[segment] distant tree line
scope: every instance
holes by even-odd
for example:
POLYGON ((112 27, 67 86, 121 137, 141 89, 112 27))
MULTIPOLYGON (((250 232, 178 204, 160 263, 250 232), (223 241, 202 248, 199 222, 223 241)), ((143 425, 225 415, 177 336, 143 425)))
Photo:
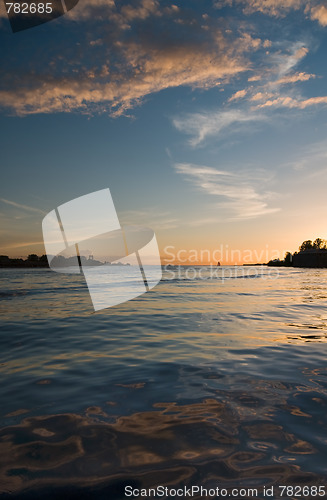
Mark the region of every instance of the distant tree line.
POLYGON ((309 250, 327 250, 327 240, 322 239, 320 238, 316 238, 313 242, 310 240, 305 240, 300 246, 298 251, 303 252, 309 250))
MULTIPOLYGON (((0 268, 49 268, 48 259, 46 255, 39 256, 35 254, 29 254, 27 259, 17 258, 10 258, 5 255, 0 255, 0 268)), ((67 258, 60 255, 55 257, 51 261, 51 268, 57 267, 58 268, 63 267, 76 266, 76 257, 67 258)), ((112 264, 109 262, 103 262, 93 259, 93 256, 90 256, 87 260, 85 256, 81 256, 79 259, 80 265, 95 266, 103 265, 104 264, 116 266, 129 266, 129 263, 113 262, 112 264)))
POLYGON ((299 251, 292 254, 291 252, 286 252, 284 260, 276 259, 272 260, 267 263, 268 266, 305 267, 327 267, 327 240, 326 240, 317 237, 314 241, 310 240, 304 240, 299 247, 299 251))
POLYGON ((46 255, 39 256, 35 254, 29 254, 27 259, 17 258, 10 258, 5 255, 0 255, 0 268, 17 267, 49 267, 48 260, 46 255))

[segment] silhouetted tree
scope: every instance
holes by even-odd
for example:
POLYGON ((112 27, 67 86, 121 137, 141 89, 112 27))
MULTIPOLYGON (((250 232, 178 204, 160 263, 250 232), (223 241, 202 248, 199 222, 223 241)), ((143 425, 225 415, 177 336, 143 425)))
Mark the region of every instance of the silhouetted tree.
POLYGON ((326 241, 320 238, 316 238, 314 242, 313 243, 313 247, 318 250, 325 249, 326 249, 326 241))
POLYGON ((28 261, 32 261, 35 262, 39 260, 39 257, 35 254, 30 254, 27 259, 28 261))
POLYGON ((313 247, 312 241, 310 240, 305 240, 301 245, 299 248, 300 253, 301 252, 312 249, 313 247))

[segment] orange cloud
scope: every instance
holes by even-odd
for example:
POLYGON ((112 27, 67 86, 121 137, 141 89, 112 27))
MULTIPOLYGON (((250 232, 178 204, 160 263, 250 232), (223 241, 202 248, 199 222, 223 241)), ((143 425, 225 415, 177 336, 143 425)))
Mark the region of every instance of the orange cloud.
MULTIPOLYGON (((304 6, 305 6, 306 0, 235 0, 235 3, 244 5, 244 13, 249 14, 255 12, 259 12, 270 15, 279 17, 284 15, 291 10, 297 10, 304 6)), ((225 5, 232 5, 233 1, 231 0, 220 0, 216 2, 216 6, 219 8, 225 5)))
POLYGON ((102 19, 107 18, 113 20, 122 29, 130 28, 128 22, 138 19, 145 19, 151 15, 156 14, 160 15, 159 1, 155 0, 142 0, 138 2, 133 2, 133 4, 127 4, 118 9, 114 0, 89 0, 86 2, 79 1, 76 7, 67 13, 65 18, 68 20, 102 19))
POLYGON ((109 74, 109 81, 105 81, 97 74, 88 72, 81 76, 77 75, 60 79, 48 78, 44 81, 36 78, 31 86, 22 87, 16 90, 9 89, 0 92, 0 103, 4 106, 12 108, 20 115, 36 113, 46 113, 60 111, 68 112, 77 109, 87 111, 89 103, 104 108, 108 106, 119 114, 132 107, 141 99, 150 94, 164 89, 186 85, 193 87, 209 88, 218 84, 222 80, 244 71, 246 67, 238 57, 228 57, 228 53, 218 56, 214 49, 210 52, 204 47, 191 48, 187 46, 164 50, 157 48, 147 48, 131 43, 123 47, 125 55, 125 65, 133 70, 124 75, 117 73, 109 74))
POLYGON ((273 100, 269 100, 262 104, 258 106, 259 108, 270 107, 286 107, 291 109, 293 108, 304 109, 310 106, 321 104, 327 104, 327 96, 314 97, 303 100, 297 100, 291 97, 285 96, 287 97, 279 97, 273 100))
POLYGON ((314 7, 311 10, 310 16, 312 20, 317 20, 323 27, 327 26, 327 8, 326 6, 321 4, 314 7))
POLYGON ((317 20, 323 27, 327 26, 327 7, 322 4, 312 5, 317 3, 317 0, 309 2, 306 0, 218 0, 214 3, 217 8, 221 8, 225 6, 229 6, 231 7, 235 4, 242 5, 244 6, 243 11, 246 14, 251 14, 255 12, 260 12, 267 15, 278 17, 282 17, 289 13, 292 10, 296 10, 303 9, 304 13, 306 14, 310 13, 311 20, 317 20))
MULTIPOLYGON (((69 59, 65 59, 64 50, 60 63, 69 67, 69 72, 56 71, 55 61, 46 61, 45 72, 41 61, 33 62, 34 66, 30 72, 24 70, 24 80, 20 79, 19 72, 6 74, 5 83, 0 91, 0 105, 12 109, 19 115, 38 113, 67 112, 78 110, 85 113, 109 110, 114 115, 121 114, 138 104, 144 97, 164 89, 182 86, 207 89, 228 82, 231 78, 248 69, 249 64, 244 57, 246 53, 257 49, 261 41, 244 33, 240 38, 226 40, 223 31, 216 26, 208 31, 199 26, 195 30, 194 26, 186 27, 183 40, 172 30, 167 32, 164 39, 155 33, 155 23, 137 37, 120 35, 113 40, 108 40, 109 34, 87 42, 88 60, 92 63, 92 67, 82 67, 80 57, 82 47, 71 48, 69 59), (200 36, 194 38, 197 29, 200 36), (99 59, 101 64, 96 64, 99 59)), ((129 21, 137 16, 142 19, 153 14, 158 15, 158 3, 154 0, 143 0, 137 7, 125 6, 124 19, 129 21)), ((169 15, 180 16, 179 9, 171 9, 169 15)))
POLYGON ((242 98, 246 96, 247 92, 247 90, 245 89, 238 91, 231 96, 228 101, 231 102, 242 98))
POLYGON ((282 84, 295 83, 299 81, 307 81, 312 78, 316 78, 316 75, 303 72, 297 72, 292 75, 288 75, 281 78, 274 83, 278 84, 282 84))
POLYGON ((251 95, 250 101, 261 101, 270 98, 274 96, 274 94, 266 92, 257 92, 257 93, 252 96, 251 95))
POLYGON ((256 82, 261 80, 262 79, 262 75, 255 75, 253 76, 248 78, 248 82, 256 82))

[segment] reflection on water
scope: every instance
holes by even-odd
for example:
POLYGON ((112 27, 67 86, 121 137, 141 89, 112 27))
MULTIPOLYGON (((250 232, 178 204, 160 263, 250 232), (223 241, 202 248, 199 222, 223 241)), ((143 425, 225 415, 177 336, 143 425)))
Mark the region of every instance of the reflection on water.
POLYGON ((1 270, 0 303, 3 319, 1 331, 0 390, 0 490, 4 498, 48 499, 67 498, 124 499, 124 486, 130 484, 137 488, 199 484, 207 488, 288 484, 326 484, 327 423, 326 419, 327 391, 326 335, 327 331, 327 270, 281 269, 279 279, 199 279, 194 281, 166 278, 156 289, 130 302, 93 314, 87 289, 81 276, 56 275, 47 270, 1 270))
MULTIPOLYGON (((172 403, 156 403, 156 411, 141 412, 118 418, 114 423, 106 422, 107 413, 99 407, 87 408, 85 416, 73 414, 50 415, 24 419, 19 425, 7 427, 0 432, 1 454, 5 459, 0 466, 0 479, 2 490, 12 496, 56 498, 63 491, 68 491, 73 495, 68 498, 81 498, 81 493, 92 492, 94 499, 106 494, 108 498, 124 498, 124 486, 131 485, 141 488, 149 488, 161 485, 171 487, 200 484, 206 488, 242 486, 246 485, 259 486, 277 484, 304 484, 311 485, 324 484, 324 475, 311 471, 307 471, 300 465, 320 452, 309 443, 274 421, 273 416, 262 410, 268 404, 254 396, 240 393, 233 402, 216 399, 208 399, 198 403, 179 405, 172 403)), ((311 417, 290 407, 289 412, 292 416, 311 417)))

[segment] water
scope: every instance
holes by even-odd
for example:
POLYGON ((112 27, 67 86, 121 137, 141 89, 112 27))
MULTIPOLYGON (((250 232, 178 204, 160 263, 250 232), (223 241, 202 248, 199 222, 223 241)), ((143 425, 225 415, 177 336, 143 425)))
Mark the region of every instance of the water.
MULTIPOLYGON (((0 270, 1 349, 0 370, 0 486, 1 498, 48 499, 123 499, 126 484, 139 489, 161 486, 173 488, 197 485, 208 488, 257 488, 259 498, 264 498, 263 488, 274 487, 274 498, 279 498, 279 485, 299 485, 301 496, 289 489, 288 499, 302 496, 304 486, 326 486, 327 423, 326 419, 327 397, 327 269, 222 268, 214 276, 211 269, 196 268, 195 277, 184 268, 172 278, 172 271, 167 271, 162 282, 152 291, 127 303, 94 313, 83 277, 57 274, 47 269, 0 270)), ((239 498, 252 498, 246 490, 239 498)))

